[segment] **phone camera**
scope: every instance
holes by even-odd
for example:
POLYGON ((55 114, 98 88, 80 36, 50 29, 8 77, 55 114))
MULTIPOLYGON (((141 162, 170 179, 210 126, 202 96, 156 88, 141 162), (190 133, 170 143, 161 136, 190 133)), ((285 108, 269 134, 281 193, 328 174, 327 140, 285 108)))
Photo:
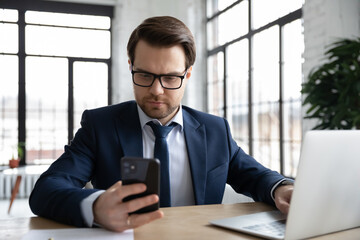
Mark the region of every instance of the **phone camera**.
POLYGON ((124 168, 124 172, 128 174, 131 174, 136 173, 137 169, 136 163, 132 162, 124 162, 123 166, 124 168))
POLYGON ((133 164, 130 164, 130 173, 134 174, 135 173, 136 173, 137 168, 135 163, 131 163, 133 164))
POLYGON ((131 164, 130 167, 130 171, 135 171, 136 169, 136 165, 135 164, 131 164))

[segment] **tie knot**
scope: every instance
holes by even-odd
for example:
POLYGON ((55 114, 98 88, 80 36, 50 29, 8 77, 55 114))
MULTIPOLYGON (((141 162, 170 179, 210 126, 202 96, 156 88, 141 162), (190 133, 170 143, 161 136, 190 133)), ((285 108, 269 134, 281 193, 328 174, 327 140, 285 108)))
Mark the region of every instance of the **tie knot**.
POLYGON ((172 123, 168 126, 162 126, 158 124, 155 124, 155 123, 151 121, 147 123, 152 129, 156 138, 166 138, 167 136, 174 127, 175 127, 176 123, 172 123))

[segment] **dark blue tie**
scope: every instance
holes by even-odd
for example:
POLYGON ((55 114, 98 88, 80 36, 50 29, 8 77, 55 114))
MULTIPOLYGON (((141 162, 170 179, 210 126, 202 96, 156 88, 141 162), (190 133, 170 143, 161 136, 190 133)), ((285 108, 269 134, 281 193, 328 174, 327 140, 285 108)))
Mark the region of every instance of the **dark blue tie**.
POLYGON ((166 139, 167 136, 176 124, 177 123, 173 123, 168 126, 163 126, 156 124, 151 121, 147 123, 153 130, 155 137, 154 157, 159 159, 161 163, 160 187, 160 207, 170 207, 171 205, 170 185, 169 168, 169 153, 167 144, 166 139))

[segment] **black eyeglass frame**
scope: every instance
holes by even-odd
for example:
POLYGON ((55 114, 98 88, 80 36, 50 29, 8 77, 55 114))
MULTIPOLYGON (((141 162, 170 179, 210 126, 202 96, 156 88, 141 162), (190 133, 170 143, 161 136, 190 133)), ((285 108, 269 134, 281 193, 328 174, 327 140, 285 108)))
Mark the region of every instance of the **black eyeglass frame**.
POLYGON ((131 68, 132 79, 134 84, 141 87, 151 87, 156 79, 158 78, 161 85, 164 89, 175 90, 181 88, 183 83, 183 79, 184 79, 188 71, 188 69, 186 69, 184 75, 181 76, 168 74, 161 74, 159 75, 152 73, 144 71, 135 71, 132 69, 131 68), (135 82, 134 75, 136 73, 143 73, 148 74, 153 76, 153 78, 152 82, 148 85, 142 85, 135 82), (180 86, 175 88, 164 87, 164 86, 162 82, 161 77, 178 77, 181 79, 180 86))

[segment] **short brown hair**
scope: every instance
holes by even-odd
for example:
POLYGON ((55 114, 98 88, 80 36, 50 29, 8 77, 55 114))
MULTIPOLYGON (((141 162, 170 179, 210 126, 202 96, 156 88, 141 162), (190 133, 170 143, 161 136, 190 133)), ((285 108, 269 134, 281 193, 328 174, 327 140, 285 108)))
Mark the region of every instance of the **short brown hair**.
POLYGON ((135 54, 135 49, 137 44, 139 40, 143 40, 149 44, 155 46, 159 46, 170 47, 179 44, 183 47, 185 54, 186 61, 185 63, 186 69, 193 65, 195 61, 196 55, 196 50, 195 45, 194 38, 191 32, 185 24, 181 21, 173 17, 167 16, 162 16, 156 17, 149 18, 143 21, 132 33, 130 37, 128 42, 127 49, 128 56, 132 64, 134 62, 135 54))

